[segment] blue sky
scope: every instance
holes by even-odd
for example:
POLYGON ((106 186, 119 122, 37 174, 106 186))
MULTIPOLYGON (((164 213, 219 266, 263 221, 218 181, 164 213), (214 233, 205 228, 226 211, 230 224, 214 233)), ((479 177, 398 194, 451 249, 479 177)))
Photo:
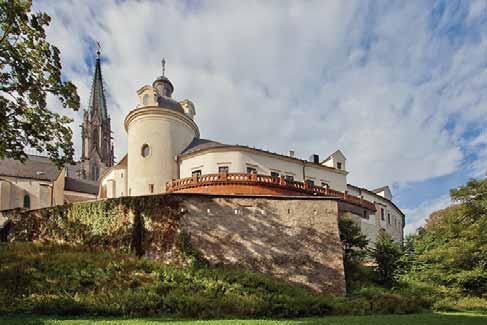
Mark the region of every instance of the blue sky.
MULTIPOLYGON (((487 0, 469 1, 197 1, 67 1, 43 0, 34 2, 35 9, 46 11, 54 18, 47 37, 61 49, 64 75, 76 83, 85 107, 89 98, 96 40, 102 44, 104 74, 117 156, 122 157, 126 151, 126 138, 122 119, 136 104, 136 89, 152 82, 160 73, 160 62, 163 56, 167 61, 167 75, 175 85, 175 97, 180 100, 188 98, 196 104, 197 121, 203 137, 223 142, 243 144, 283 153, 291 149, 304 158, 315 152, 324 157, 338 149, 345 153, 349 170, 348 182, 371 188, 391 184, 396 203, 407 213, 407 231, 413 231, 432 211, 449 205, 449 189, 460 185, 473 177, 482 177, 487 169, 487 0)), ((75 119, 74 126, 80 124, 82 112, 64 112, 75 119)), ((79 129, 75 127, 75 148, 80 149, 79 129)))

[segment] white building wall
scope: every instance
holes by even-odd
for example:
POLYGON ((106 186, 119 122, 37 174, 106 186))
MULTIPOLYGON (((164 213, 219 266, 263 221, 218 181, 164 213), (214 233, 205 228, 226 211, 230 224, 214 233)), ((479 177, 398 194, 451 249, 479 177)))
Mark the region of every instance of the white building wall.
POLYGON ((101 187, 105 193, 107 198, 112 198, 126 196, 128 195, 127 186, 127 169, 123 168, 112 168, 101 180, 101 187))
POLYGON ((328 183, 331 188, 340 191, 346 191, 346 174, 321 167, 315 167, 307 165, 304 167, 303 161, 297 161, 288 160, 282 157, 268 155, 264 153, 255 152, 251 152, 244 149, 233 149, 206 152, 186 158, 182 158, 180 162, 180 178, 184 178, 191 177, 194 170, 201 170, 202 175, 217 173, 220 166, 228 166, 231 173, 246 173, 248 166, 256 169, 258 174, 270 175, 272 172, 276 172, 283 176, 293 176, 295 181, 301 181, 311 179, 315 181, 315 185, 321 186, 322 181, 328 183))

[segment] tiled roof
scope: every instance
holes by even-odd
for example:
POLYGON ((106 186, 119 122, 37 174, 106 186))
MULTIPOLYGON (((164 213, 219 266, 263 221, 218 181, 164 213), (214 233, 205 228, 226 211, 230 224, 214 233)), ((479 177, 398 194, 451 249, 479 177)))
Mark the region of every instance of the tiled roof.
POLYGON ((185 155, 189 154, 203 150, 210 148, 219 147, 225 147, 229 145, 227 145, 210 140, 206 139, 195 138, 180 154, 185 155))
POLYGON ((65 190, 84 193, 96 195, 98 194, 98 183, 96 182, 85 180, 68 177, 66 177, 65 180, 65 190))
POLYGON ((53 181, 57 179, 62 171, 62 169, 58 169, 53 162, 46 157, 31 155, 29 155, 27 160, 23 163, 17 160, 9 159, 0 160, 0 176, 6 176, 26 178, 49 181, 53 181))

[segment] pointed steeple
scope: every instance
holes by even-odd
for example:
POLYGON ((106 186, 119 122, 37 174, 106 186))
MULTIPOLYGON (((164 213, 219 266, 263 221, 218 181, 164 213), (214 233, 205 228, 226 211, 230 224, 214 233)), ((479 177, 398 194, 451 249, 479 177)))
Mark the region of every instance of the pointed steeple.
POLYGON ((98 113, 101 121, 106 121, 108 118, 108 116, 104 91, 102 74, 101 67, 101 58, 100 46, 97 41, 98 48, 96 54, 97 54, 96 61, 95 70, 92 85, 91 92, 89 104, 89 108, 91 117, 93 117, 98 113))
POLYGON ((100 46, 97 42, 98 48, 96 55, 96 62, 88 109, 84 115, 82 129, 82 160, 83 164, 82 168, 85 173, 85 177, 92 180, 98 180, 101 171, 114 165, 114 152, 112 137, 110 118, 107 111, 107 106, 104 91, 102 74, 101 69, 101 59, 100 46))

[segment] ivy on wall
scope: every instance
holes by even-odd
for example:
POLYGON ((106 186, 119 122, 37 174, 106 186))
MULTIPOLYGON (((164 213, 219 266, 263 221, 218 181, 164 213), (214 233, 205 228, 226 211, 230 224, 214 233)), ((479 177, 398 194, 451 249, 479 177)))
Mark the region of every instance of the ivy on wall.
POLYGON ((180 221, 183 213, 180 207, 180 199, 170 195, 154 195, 156 196, 128 197, 91 202, 77 203, 24 212, 13 212, 9 218, 11 226, 7 237, 7 241, 36 241, 85 246, 93 250, 109 249, 130 252, 138 256, 147 256, 180 264, 204 264, 203 259, 190 245, 189 235, 180 230, 180 221))

